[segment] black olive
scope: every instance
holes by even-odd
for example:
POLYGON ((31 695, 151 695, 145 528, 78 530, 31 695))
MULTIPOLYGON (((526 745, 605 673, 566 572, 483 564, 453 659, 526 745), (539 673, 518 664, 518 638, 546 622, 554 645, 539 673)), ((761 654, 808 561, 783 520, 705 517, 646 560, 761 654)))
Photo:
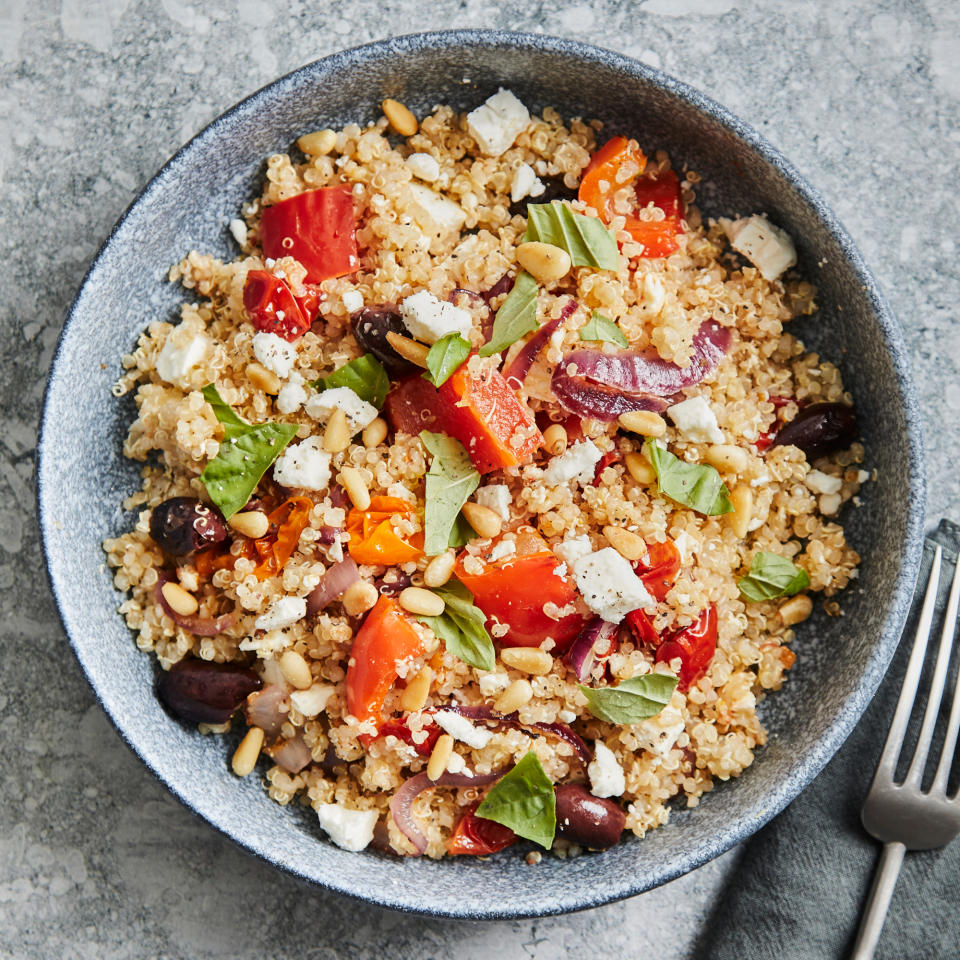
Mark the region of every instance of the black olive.
POLYGON ((406 337, 410 336, 394 304, 382 304, 363 308, 351 317, 354 336, 362 349, 376 357, 388 371, 392 378, 411 372, 416 369, 413 364, 401 357, 393 348, 386 339, 387 332, 391 332, 406 337))
POLYGON ((827 455, 848 448, 858 436, 857 422, 853 409, 845 403, 825 402, 811 405, 801 410, 794 419, 780 430, 771 446, 792 445, 802 450, 810 462, 827 455))
POLYGON ((568 783, 555 786, 557 831, 560 835, 583 846, 594 849, 606 849, 618 843, 625 824, 625 814, 619 805, 613 800, 595 797, 582 784, 568 783))
POLYGON ((205 504, 198 499, 187 497, 173 497, 155 507, 150 517, 150 533, 155 542, 168 554, 175 557, 184 557, 198 549, 223 541, 228 535, 227 526, 222 515, 216 507, 205 504))
POLYGON ((217 663, 194 659, 184 659, 160 676, 157 685, 158 698, 178 717, 191 722, 224 723, 241 706, 248 696, 262 686, 262 681, 251 670, 228 663, 217 663))

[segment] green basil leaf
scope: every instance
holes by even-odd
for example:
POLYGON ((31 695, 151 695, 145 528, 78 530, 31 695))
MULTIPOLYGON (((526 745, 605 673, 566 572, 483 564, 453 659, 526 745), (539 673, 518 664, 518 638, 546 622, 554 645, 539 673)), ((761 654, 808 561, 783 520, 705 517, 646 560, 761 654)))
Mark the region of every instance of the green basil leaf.
POLYGON ((729 492, 716 469, 712 466, 688 463, 676 457, 651 438, 645 443, 648 455, 657 475, 658 491, 682 505, 708 516, 720 515, 732 512, 733 508, 729 498, 729 492))
POLYGON ((538 288, 536 280, 529 274, 521 271, 517 276, 513 288, 497 312, 490 340, 480 348, 479 355, 485 357, 502 351, 530 332, 538 329, 537 312, 537 298, 538 288))
POLYGON ((783 596, 792 596, 810 586, 810 580, 807 572, 779 554, 761 551, 753 557, 749 573, 738 582, 741 597, 748 602, 760 602, 783 596))
POLYGON ((202 394, 213 409, 217 419, 224 427, 224 436, 227 440, 232 439, 248 431, 252 426, 238 416, 232 408, 222 399, 215 385, 211 383, 202 388, 202 394))
POLYGON ((457 549, 465 545, 478 536, 461 512, 457 517, 451 529, 448 544, 448 548, 457 549))
POLYGON ((497 822, 509 828, 519 836, 532 841, 549 850, 552 845, 556 830, 556 803, 553 785, 537 757, 531 750, 518 763, 493 786, 476 810, 476 816, 497 822))
POLYGON ((444 434, 421 431, 420 440, 433 458, 430 468, 425 479, 424 551, 429 557, 447 550, 460 510, 479 485, 480 475, 473 466, 466 451, 460 442, 444 434))
POLYGON ((557 199, 548 204, 527 204, 528 225, 522 242, 540 241, 560 247, 568 252, 573 266, 586 266, 616 271, 619 267, 619 254, 616 240, 613 234, 600 219, 575 212, 567 205, 557 199))
POLYGON ((579 338, 583 341, 601 341, 613 343, 625 348, 629 347, 629 342, 616 323, 594 310, 590 319, 579 330, 579 338))
POLYGON ((432 383, 438 389, 467 358, 471 349, 471 344, 458 333, 452 333, 443 337, 431 346, 426 359, 427 370, 422 377, 432 383))
POLYGON ((350 387, 360 398, 381 409, 390 386, 389 378, 383 366, 372 354, 365 354, 360 357, 350 361, 329 375, 310 382, 310 386, 320 391, 340 387, 350 387))
POLYGON ((467 664, 483 670, 493 670, 497 664, 493 642, 485 627, 486 615, 473 603, 473 596, 467 588, 457 580, 451 580, 444 586, 433 591, 445 601, 444 613, 437 617, 418 617, 421 621, 430 626, 439 639, 443 640, 446 650, 467 664))
POLYGON ((580 689, 588 700, 588 708, 593 715, 600 719, 613 724, 634 724, 657 715, 670 701, 678 682, 678 677, 667 674, 653 673, 624 680, 616 687, 589 688, 580 684, 580 689))

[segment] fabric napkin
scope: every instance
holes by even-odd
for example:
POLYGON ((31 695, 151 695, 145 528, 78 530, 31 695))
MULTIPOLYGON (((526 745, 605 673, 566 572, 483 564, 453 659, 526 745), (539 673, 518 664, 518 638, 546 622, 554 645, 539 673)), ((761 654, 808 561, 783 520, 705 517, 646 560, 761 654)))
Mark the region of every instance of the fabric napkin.
MULTIPOLYGON (((940 595, 930 645, 936 650, 949 586, 960 547, 960 526, 943 520, 926 542, 921 576, 901 645, 878 693, 852 735, 816 780, 782 813, 752 839, 701 936, 694 956, 699 960, 830 960, 848 957, 852 948, 882 846, 865 833, 858 818, 891 721, 910 651, 935 542, 944 548, 940 595)), ((907 853, 876 954, 877 960, 936 960, 960 957, 960 839, 943 849, 926 852, 907 853)), ((955 666, 950 675, 941 710, 941 725, 949 708, 955 666)), ((932 651, 928 650, 926 680, 929 676, 932 651)), ((916 732, 916 710, 911 731, 916 732)))

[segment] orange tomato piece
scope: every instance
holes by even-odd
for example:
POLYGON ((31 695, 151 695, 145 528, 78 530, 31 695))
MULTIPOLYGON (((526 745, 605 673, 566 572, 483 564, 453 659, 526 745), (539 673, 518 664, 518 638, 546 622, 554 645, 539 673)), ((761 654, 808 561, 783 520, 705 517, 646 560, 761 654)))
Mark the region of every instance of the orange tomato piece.
POLYGON ((646 561, 638 561, 634 566, 635 571, 642 581, 649 593, 659 601, 663 601, 675 582, 681 566, 681 554, 672 539, 668 538, 662 542, 647 543, 648 555, 646 561))
POLYGON ((602 219, 608 222, 611 218, 613 212, 609 208, 613 193, 643 173, 646 165, 646 157, 636 144, 619 135, 611 139, 594 154, 582 175, 578 195, 579 200, 594 208, 602 219), (619 183, 616 176, 628 162, 636 167, 636 172, 619 183))
POLYGON ((308 497, 294 497, 287 500, 268 515, 269 527, 267 535, 254 541, 254 545, 261 558, 261 563, 255 568, 254 573, 258 580, 262 581, 280 572, 296 548, 301 534, 309 523, 309 517, 314 504, 308 497))
POLYGON ((391 520, 397 515, 406 516, 415 513, 415 508, 407 501, 398 497, 376 496, 371 498, 370 508, 363 511, 353 508, 347 516, 346 529, 350 536, 348 551, 356 562, 364 564, 390 566, 418 560, 422 555, 423 534, 419 532, 406 541, 394 531, 391 520))

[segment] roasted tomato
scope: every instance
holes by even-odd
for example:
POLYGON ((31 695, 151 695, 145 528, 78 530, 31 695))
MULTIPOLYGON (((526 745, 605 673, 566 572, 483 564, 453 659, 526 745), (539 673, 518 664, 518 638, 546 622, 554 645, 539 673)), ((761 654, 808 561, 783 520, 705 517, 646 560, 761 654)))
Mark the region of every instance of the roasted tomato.
POLYGON ((516 836, 511 829, 496 822, 476 816, 475 811, 479 805, 479 801, 468 808, 458 823, 448 842, 447 850, 450 855, 488 855, 504 849, 516 840, 516 836))
POLYGON ((656 653, 656 661, 668 663, 678 657, 681 662, 678 689, 685 691, 705 674, 715 653, 717 640, 717 614, 715 606, 711 604, 703 611, 695 622, 689 626, 665 636, 656 653))
POLYGON ((635 571, 642 581, 649 593, 659 601, 663 601, 674 584, 681 565, 681 554, 672 539, 668 538, 662 542, 652 542, 647 544, 648 554, 647 559, 634 564, 635 571))

